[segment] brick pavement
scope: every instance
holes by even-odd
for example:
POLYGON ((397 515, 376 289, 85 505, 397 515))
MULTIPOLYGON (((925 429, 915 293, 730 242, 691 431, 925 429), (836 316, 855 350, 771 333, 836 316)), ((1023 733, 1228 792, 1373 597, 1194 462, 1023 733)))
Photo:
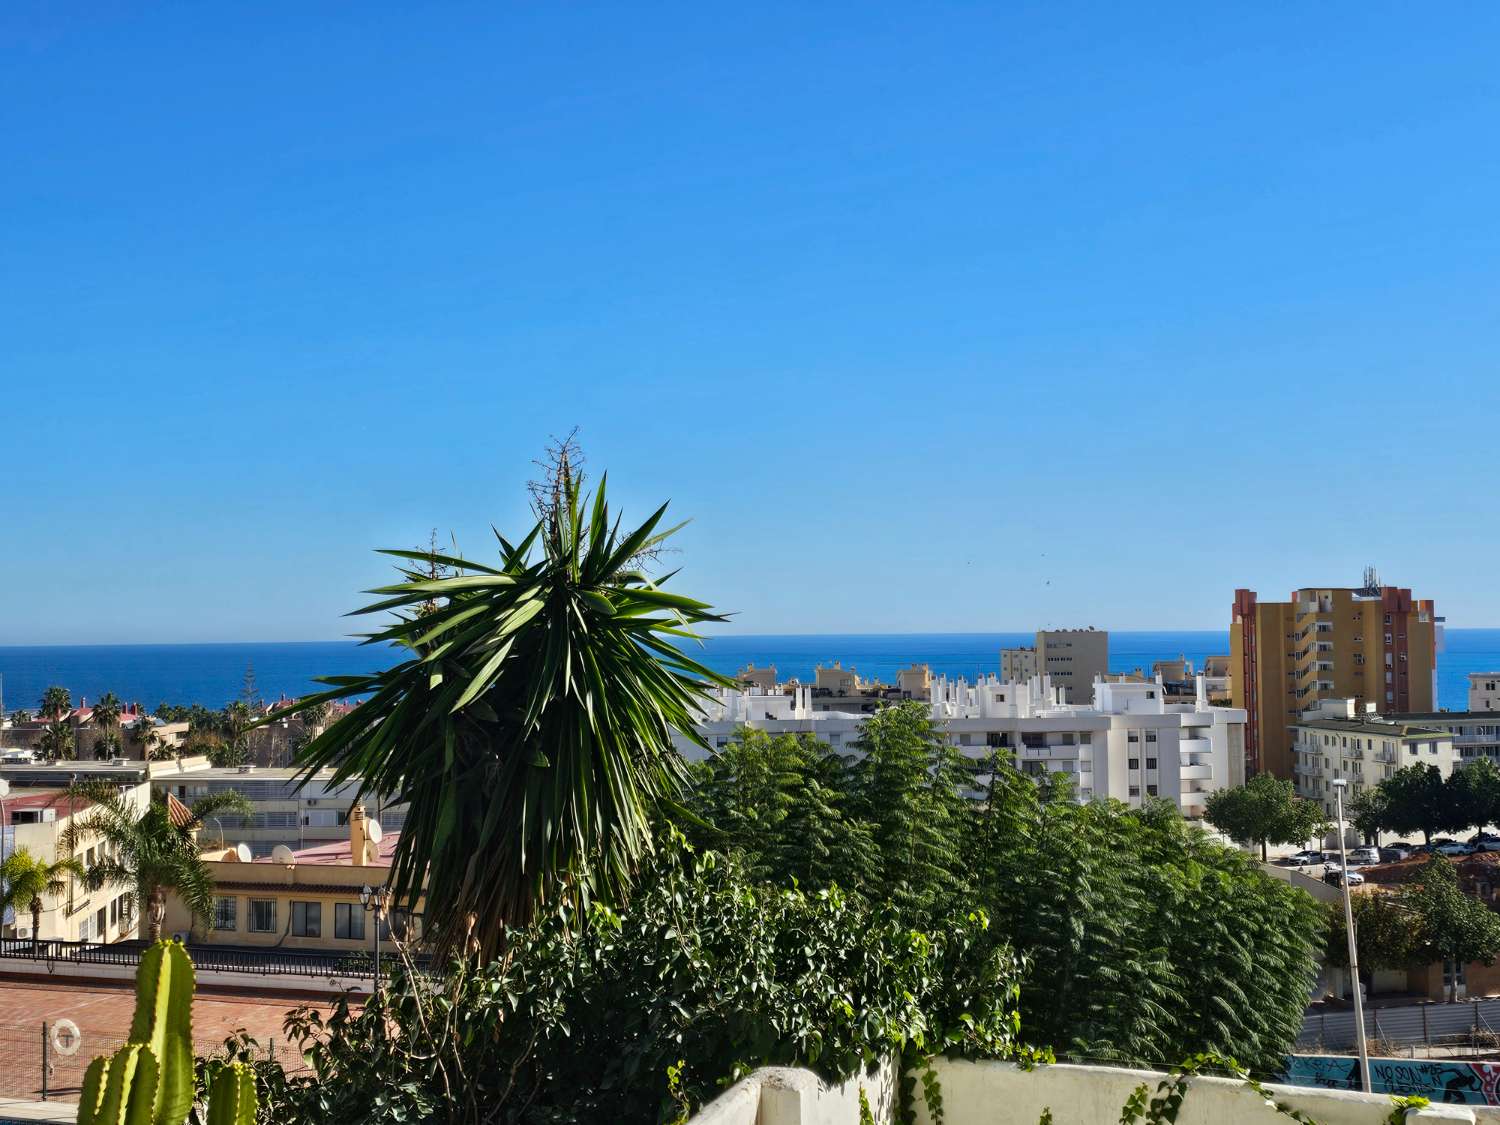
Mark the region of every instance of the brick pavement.
MULTIPOLYGON (((73 1057, 48 1053, 52 1068, 47 1087, 52 1095, 66 1100, 76 1096, 83 1069, 96 1054, 112 1052, 126 1037, 134 1008, 134 986, 125 983, 44 981, 0 977, 0 1096, 37 1097, 41 1095, 42 1023, 68 1018, 78 1025, 83 1037, 82 1047, 73 1057)), ((287 1011, 316 998, 293 994, 237 993, 199 988, 193 1004, 193 1033, 200 1055, 220 1048, 223 1039, 241 1028, 256 1038, 264 1050, 274 1042, 275 1056, 288 1062, 301 1059, 282 1033, 282 1021, 287 1011)))

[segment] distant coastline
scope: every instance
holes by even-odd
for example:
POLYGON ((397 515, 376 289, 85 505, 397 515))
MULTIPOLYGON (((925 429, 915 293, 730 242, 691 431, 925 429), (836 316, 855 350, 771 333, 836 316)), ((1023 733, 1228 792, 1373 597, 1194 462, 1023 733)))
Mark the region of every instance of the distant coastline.
MULTIPOLYGON (((0 646, 0 673, 5 709, 34 708, 47 685, 60 684, 78 697, 96 698, 106 690, 152 709, 162 701, 219 707, 240 694, 247 666, 253 667, 257 693, 264 698, 305 694, 318 688, 314 677, 372 672, 392 662, 393 652, 348 641, 125 645, 0 646)), ((775 665, 780 677, 809 679, 816 664, 838 661, 868 677, 889 681, 900 668, 913 662, 929 664, 935 673, 968 676, 997 672, 1000 647, 1031 643, 1031 633, 1010 633, 822 634, 719 635, 687 648, 690 654, 718 672, 732 673, 747 664, 775 665)), ((1149 669, 1153 661, 1184 656, 1200 665, 1205 656, 1229 652, 1227 630, 1123 631, 1111 633, 1111 670, 1149 669)), ((1500 671, 1500 629, 1449 629, 1438 664, 1438 705, 1446 709, 1464 709, 1469 671, 1500 671)))

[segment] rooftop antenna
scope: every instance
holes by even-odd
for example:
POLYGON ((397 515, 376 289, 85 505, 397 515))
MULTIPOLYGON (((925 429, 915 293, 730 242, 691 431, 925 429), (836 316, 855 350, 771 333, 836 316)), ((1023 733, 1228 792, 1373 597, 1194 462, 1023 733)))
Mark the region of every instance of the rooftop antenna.
POLYGON ((1368 595, 1378 594, 1381 586, 1377 568, 1372 565, 1368 565, 1364 568, 1361 592, 1368 595))

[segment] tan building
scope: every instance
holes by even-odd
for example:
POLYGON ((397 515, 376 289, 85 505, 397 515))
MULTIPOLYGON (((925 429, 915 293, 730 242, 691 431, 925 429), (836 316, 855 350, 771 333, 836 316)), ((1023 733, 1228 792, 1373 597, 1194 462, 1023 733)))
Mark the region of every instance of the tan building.
POLYGON ((830 692, 834 695, 853 695, 861 691, 861 681, 853 668, 843 669, 840 662, 836 661, 830 668, 820 664, 815 667, 814 691, 830 692))
POLYGON ((929 698, 932 678, 929 665, 913 663, 910 668, 902 669, 898 672, 897 687, 903 697, 925 701, 929 698))
MULTIPOLYGON (((213 918, 195 920, 177 896, 169 896, 165 928, 173 934, 190 934, 195 941, 212 944, 357 953, 371 948, 375 931, 374 913, 361 902, 362 888, 384 889, 399 835, 373 832, 358 806, 350 812, 347 840, 242 862, 236 858, 234 848, 215 852, 208 865, 217 889, 213 918)), ((397 910, 382 922, 382 936, 419 937, 419 920, 397 910)))
POLYGON ((1050 677, 1053 686, 1062 689, 1064 703, 1087 703, 1091 701, 1094 681, 1103 679, 1108 673, 1109 655, 1107 630, 1087 629, 1041 630, 1036 633, 1036 658, 1039 675, 1050 677))
POLYGON ((1469 673, 1468 702, 1468 710, 1472 712, 1483 712, 1500 711, 1500 672, 1469 673))
POLYGON ((1006 683, 1028 683, 1040 674, 1037 662, 1037 650, 1033 647, 1003 648, 1000 653, 1000 662, 1001 680, 1006 683))
MULTIPOLYGON (((80 880, 70 877, 62 894, 43 896, 40 931, 33 934, 33 914, 24 907, 0 920, 0 932, 15 938, 106 943, 137 936, 133 887, 112 885, 90 892, 80 880)), ((86 816, 91 802, 71 795, 63 788, 43 786, 15 786, 0 803, 0 851, 7 857, 22 849, 48 864, 70 854, 62 845, 62 835, 75 819, 86 816)), ((105 844, 95 838, 84 837, 70 853, 86 868, 106 857, 105 844)), ((149 799, 149 786, 138 783, 120 787, 134 806, 143 808, 149 799)))
POLYGON ((1432 600, 1414 600, 1411 590, 1385 586, 1296 590, 1287 602, 1262 602, 1253 590, 1236 590, 1231 623, 1231 695, 1233 706, 1246 710, 1247 777, 1263 770, 1285 779, 1294 777, 1289 727, 1322 699, 1352 698, 1361 713, 1369 703, 1379 712, 1416 712, 1433 710, 1437 632, 1432 600))
POLYGON ((736 678, 741 684, 752 687, 757 687, 769 692, 775 690, 777 685, 777 670, 774 665, 767 668, 757 668, 753 662, 738 671, 736 678))

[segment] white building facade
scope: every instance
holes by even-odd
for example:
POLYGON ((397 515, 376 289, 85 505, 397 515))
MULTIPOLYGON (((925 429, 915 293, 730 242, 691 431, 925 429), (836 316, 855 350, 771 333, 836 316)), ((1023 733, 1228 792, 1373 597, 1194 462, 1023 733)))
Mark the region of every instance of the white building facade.
MULTIPOLYGON (((932 717, 955 747, 974 760, 985 760, 997 749, 1009 751, 1019 769, 1035 777, 1068 773, 1078 800, 1115 799, 1136 807, 1157 797, 1175 803, 1185 817, 1201 818, 1209 795, 1218 789, 1243 784, 1244 710, 1209 705, 1200 681, 1196 703, 1168 704, 1160 683, 1094 683, 1092 704, 1066 704, 1046 676, 1010 684, 994 676, 971 682, 939 676, 933 680, 929 701, 932 717)), ((752 690, 715 694, 697 731, 714 749, 726 746, 745 725, 774 734, 807 733, 826 743, 836 752, 851 753, 865 715, 814 710, 804 688, 790 695, 764 695, 752 690)), ((703 751, 683 738, 678 746, 689 759, 702 759, 703 751)))
POLYGON ((1403 767, 1416 764, 1435 764, 1446 779, 1462 759, 1452 733, 1433 724, 1411 722, 1407 716, 1381 716, 1369 710, 1357 712, 1355 699, 1322 700, 1291 725, 1295 785, 1299 795, 1318 802, 1332 816, 1335 803, 1333 780, 1348 780, 1348 799, 1371 789, 1403 767))
POLYGON ((1468 700, 1468 711, 1473 712, 1500 712, 1500 672, 1469 673, 1468 700))

